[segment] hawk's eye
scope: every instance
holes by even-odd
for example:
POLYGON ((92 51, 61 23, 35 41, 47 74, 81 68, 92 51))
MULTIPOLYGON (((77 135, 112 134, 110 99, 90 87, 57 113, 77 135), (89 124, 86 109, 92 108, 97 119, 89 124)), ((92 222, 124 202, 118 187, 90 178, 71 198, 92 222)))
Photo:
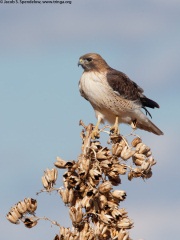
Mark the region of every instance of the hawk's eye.
POLYGON ((92 58, 87 58, 86 60, 89 62, 93 61, 92 60, 92 58))

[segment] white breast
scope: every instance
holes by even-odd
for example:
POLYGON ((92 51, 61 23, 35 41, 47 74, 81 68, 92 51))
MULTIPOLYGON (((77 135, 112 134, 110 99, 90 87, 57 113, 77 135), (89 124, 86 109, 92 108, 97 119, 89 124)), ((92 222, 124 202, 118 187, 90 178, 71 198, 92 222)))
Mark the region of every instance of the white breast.
POLYGON ((93 106, 99 108, 99 107, 103 107, 104 103, 104 99, 106 95, 108 92, 106 82, 106 75, 101 73, 89 72, 84 72, 80 80, 79 86, 82 96, 86 98, 93 106))

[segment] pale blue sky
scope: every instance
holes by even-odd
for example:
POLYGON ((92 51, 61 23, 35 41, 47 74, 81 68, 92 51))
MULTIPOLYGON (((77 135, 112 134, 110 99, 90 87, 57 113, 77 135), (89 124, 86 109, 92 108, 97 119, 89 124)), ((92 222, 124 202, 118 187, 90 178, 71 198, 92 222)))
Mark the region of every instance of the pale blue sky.
MULTIPOLYGON (((30 230, 25 228, 22 224, 18 226, 10 224, 4 217, 12 205, 26 197, 36 197, 35 193, 41 189, 41 176, 47 167, 52 168, 57 155, 67 160, 76 158, 80 152, 81 140, 79 136, 81 129, 78 125, 79 120, 83 119, 86 124, 96 121, 93 110, 88 102, 81 98, 78 89, 78 82, 83 70, 77 67, 78 58, 85 53, 92 52, 100 53, 112 67, 121 70, 145 90, 145 94, 159 103, 161 108, 157 110, 150 110, 154 123, 158 125, 165 134, 162 138, 143 131, 137 131, 143 138, 145 143, 152 148, 153 154, 158 163, 153 169, 153 177, 145 182, 139 179, 129 182, 123 177, 120 188, 127 191, 127 200, 120 205, 128 209, 129 217, 134 220, 135 226, 130 232, 133 240, 160 240, 179 239, 180 192, 179 187, 179 124, 180 112, 179 108, 180 96, 180 85, 179 81, 180 71, 180 2, 176 0, 154 0, 150 1, 110 0, 72 0, 72 5, 42 5, 28 4, 20 5, 0 4, 0 130, 1 136, 0 141, 1 181, 1 197, 0 226, 2 239, 10 239, 14 237, 18 239, 37 240, 42 239, 46 240, 53 239, 58 230, 56 227, 51 228, 49 223, 40 223, 34 228, 30 230)), ((41 216, 45 215, 58 221, 63 225, 70 226, 68 211, 64 207, 60 198, 55 193, 50 196, 44 194, 37 197, 39 204, 37 215, 41 216)), ((123 125, 121 127, 122 133, 126 134, 130 132, 130 128, 123 125)), ((61 177, 59 177, 59 186, 62 186, 61 177)))

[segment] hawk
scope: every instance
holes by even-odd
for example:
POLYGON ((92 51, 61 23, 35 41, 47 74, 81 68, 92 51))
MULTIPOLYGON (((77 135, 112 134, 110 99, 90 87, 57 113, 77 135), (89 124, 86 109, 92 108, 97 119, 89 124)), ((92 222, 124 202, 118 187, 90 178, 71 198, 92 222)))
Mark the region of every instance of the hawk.
POLYGON ((84 71, 79 82, 79 89, 81 94, 85 99, 89 101, 94 109, 97 120, 98 120, 93 132, 93 137, 97 137, 99 124, 105 120, 112 124, 114 123, 113 127, 111 127, 111 131, 118 133, 118 124, 121 123, 130 124, 133 128, 137 128, 145 130, 153 133, 157 135, 163 135, 163 132, 154 124, 150 120, 147 116, 147 113, 151 118, 151 115, 145 107, 154 108, 159 108, 159 105, 154 101, 146 97, 143 93, 143 89, 141 88, 126 75, 122 72, 114 69, 109 66, 106 62, 99 54, 95 53, 89 53, 84 55, 79 58, 78 66, 81 65, 84 71), (146 114, 143 113, 141 109, 144 109, 146 114))

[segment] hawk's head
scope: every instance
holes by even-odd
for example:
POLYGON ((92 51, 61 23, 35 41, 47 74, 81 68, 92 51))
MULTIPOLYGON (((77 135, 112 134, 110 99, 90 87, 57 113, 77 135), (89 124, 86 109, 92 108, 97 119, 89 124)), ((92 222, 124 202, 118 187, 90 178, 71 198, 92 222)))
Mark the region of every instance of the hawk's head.
POLYGON ((107 69, 109 67, 105 60, 98 54, 94 53, 89 53, 84 55, 79 58, 78 66, 81 65, 84 70, 87 71, 101 71, 107 69))

